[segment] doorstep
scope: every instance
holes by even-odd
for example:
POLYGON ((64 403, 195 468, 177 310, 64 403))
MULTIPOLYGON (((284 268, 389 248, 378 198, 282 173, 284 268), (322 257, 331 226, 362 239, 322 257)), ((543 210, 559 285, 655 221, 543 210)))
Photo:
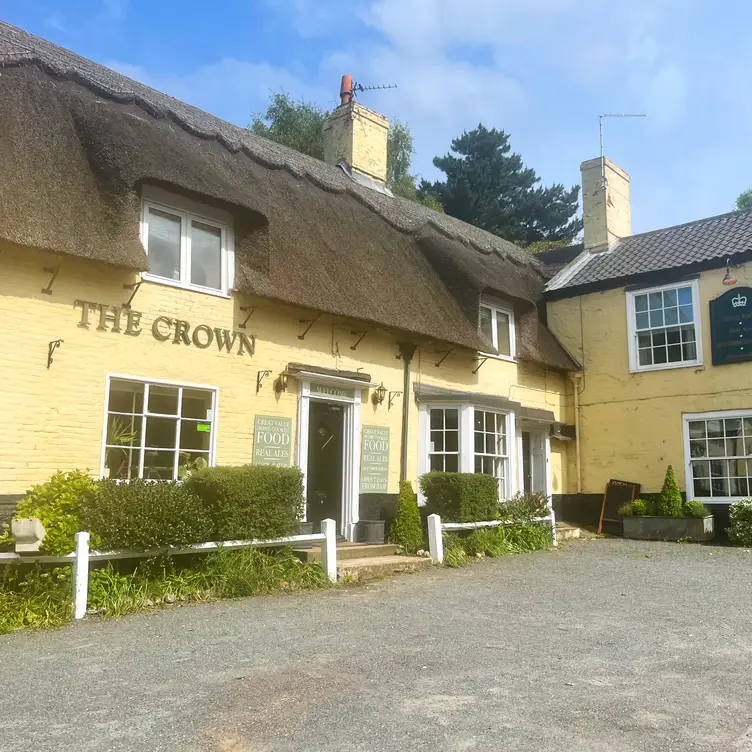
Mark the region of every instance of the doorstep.
POLYGON ((431 558, 423 557, 396 555, 387 556, 372 556, 361 558, 352 558, 339 561, 337 566, 338 580, 343 580, 353 582, 363 581, 389 575, 409 573, 428 568, 435 564, 431 558))
MULTIPOLYGON (((344 541, 337 541, 337 559, 338 565, 342 560, 392 556, 398 552, 398 546, 390 544, 375 544, 355 543, 344 541)), ((293 549, 295 554, 305 562, 317 562, 321 561, 321 551, 320 547, 314 545, 310 548, 300 549, 293 549)))
POLYGON ((557 540, 564 541, 578 539, 582 536, 582 532, 580 528, 564 522, 556 522, 556 528, 557 540))

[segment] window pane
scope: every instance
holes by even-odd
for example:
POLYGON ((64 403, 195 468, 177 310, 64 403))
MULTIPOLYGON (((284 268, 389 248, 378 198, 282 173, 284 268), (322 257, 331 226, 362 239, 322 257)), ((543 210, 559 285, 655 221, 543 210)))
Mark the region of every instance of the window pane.
POLYGON ((148 228, 147 249, 151 273, 158 276, 179 281, 180 275, 181 217, 151 208, 149 212, 147 224, 148 228))
POLYGON ((661 327, 664 325, 663 312, 662 310, 650 310, 650 326, 654 328, 657 327, 661 327))
POLYGON ((174 387, 170 387, 150 385, 149 391, 148 408, 148 412, 169 415, 177 415, 178 403, 178 389, 174 387))
POLYGON ((190 256, 191 264, 191 284, 221 290, 221 229, 195 221, 191 222, 191 232, 190 256))
POLYGON ((726 456, 725 451, 725 442, 721 439, 722 440, 714 439, 710 439, 708 442, 708 452, 709 456, 714 457, 722 457, 726 456))
POLYGON ((650 348, 652 344, 652 338, 651 333, 647 332, 646 333, 642 333, 638 335, 638 348, 650 348))
POLYGON ((485 434, 481 432, 475 432, 475 440, 474 444, 476 453, 483 453, 484 449, 484 438, 485 434))
POLYGON ((446 409, 445 412, 445 427, 448 429, 458 429, 458 409, 446 409))
POLYGON ((693 461, 692 463, 693 477, 698 478, 706 478, 710 477, 710 463, 707 461, 693 461))
POLYGON ((679 323, 679 319, 678 308, 672 307, 664 310, 665 324, 668 325, 675 325, 679 323))
POLYGON ((675 307, 677 304, 677 290, 675 289, 663 291, 663 304, 665 308, 671 307, 675 307))
POLYGON ((665 347, 656 347, 653 352, 654 364, 662 364, 667 362, 667 351, 665 347))
POLYGON ((176 436, 177 420, 173 418, 162 418, 148 417, 146 420, 146 437, 145 446, 149 448, 167 448, 174 449, 176 445, 176 436))
POLYGON ((430 467, 431 471, 444 471, 444 455, 432 455, 429 457, 430 463, 430 467))
POLYGON ((110 412, 121 412, 135 414, 139 414, 143 412, 143 402, 144 386, 142 383, 118 381, 111 381, 108 407, 110 412))
POLYGON ((107 445, 123 446, 140 446, 141 442, 141 416, 133 416, 113 415, 109 414, 108 419, 106 442, 107 445))
POLYGON ((444 435, 442 431, 431 431, 431 443, 430 452, 440 452, 444 451, 444 435))
POLYGON ((432 409, 430 412, 430 429, 439 429, 443 428, 444 416, 444 411, 441 409, 432 409))
POLYGON ((752 418, 743 418, 743 428, 745 436, 749 436, 752 437, 752 418))
POLYGON ((682 344, 683 358, 686 362, 687 361, 697 360, 696 349, 696 345, 692 343, 688 343, 683 345, 682 344))
POLYGON ((725 460, 713 460, 710 462, 711 478, 722 477, 728 477, 728 462, 725 460))
POLYGON ((649 307, 651 311, 658 310, 662 309, 663 304, 662 295, 659 291, 658 293, 649 293, 649 307))
MULTIPOLYGON (((208 462, 209 458, 208 452, 200 452, 196 451, 192 452, 180 451, 178 457, 178 463, 179 467, 186 467, 200 458, 208 462)), ((178 472, 178 478, 180 478, 180 472, 178 472)))
POLYGON ((723 437, 723 422, 718 419, 712 419, 707 421, 707 434, 709 438, 723 437))
POLYGON ((194 418, 204 421, 211 420, 212 393, 204 391, 196 390, 184 389, 182 399, 181 414, 183 417, 194 418))
POLYGON ((445 472, 458 472, 458 455, 454 454, 455 455, 444 455, 445 459, 445 472))
POLYGON ((457 431, 447 431, 445 435, 445 451, 450 452, 458 452, 458 435, 459 435, 457 431))
POLYGON ((180 449, 209 450, 211 434, 207 428, 210 428, 210 424, 195 421, 183 420, 180 426, 180 449))
POLYGON ((486 444, 485 449, 487 454, 497 454, 497 442, 495 434, 486 434, 486 444))
POLYGON ((676 328, 677 329, 670 329, 666 330, 666 342, 671 345, 679 344, 681 340, 680 335, 680 329, 676 328))
POLYGON ((745 447, 744 455, 748 457, 752 457, 752 438, 746 436, 744 441, 745 447))
POLYGON ((642 294, 635 296, 634 300, 635 304, 635 310, 638 312, 648 311, 648 304, 647 295, 642 294))
POLYGON ((475 459, 474 472, 477 474, 483 473, 483 458, 479 456, 476 456, 475 459))
POLYGON ((695 342, 695 331, 694 326, 685 326, 681 328, 681 337, 683 342, 695 342))
POLYGON ((747 477, 747 464, 746 460, 733 459, 728 461, 729 473, 729 477, 747 477))
POLYGON ((711 493, 710 486, 710 479, 702 479, 694 478, 694 495, 697 497, 710 497, 711 493))
POLYGON ((495 432, 496 424, 496 414, 488 411, 485 415, 485 430, 489 432, 495 432))
POLYGON ((151 451, 147 450, 144 455, 144 479, 159 480, 175 480, 175 475, 174 465, 175 459, 175 451, 151 451))
POLYGON ((729 486, 727 478, 723 477, 724 478, 711 478, 711 494, 715 497, 722 497, 729 496, 729 486))
POLYGON ((707 456, 707 442, 704 440, 690 440, 690 451, 691 457, 703 457, 707 456))
POLYGON ((497 342, 496 346, 499 353, 507 356, 511 355, 510 324, 510 318, 508 314, 496 310, 497 332, 497 342))
POLYGON ((681 323, 689 323, 693 322, 692 305, 688 306, 681 306, 679 309, 679 319, 681 323))
POLYGON ((692 292, 690 287, 683 287, 678 289, 678 301, 680 305, 688 304, 692 304, 692 292))
POLYGON ((485 412, 475 409, 474 412, 474 427, 476 431, 483 431, 485 424, 485 412))
POLYGON ((667 344, 666 335, 666 331, 658 331, 652 333, 652 340, 654 346, 663 346, 667 344))
POLYGON ((742 423, 740 418, 735 418, 731 419, 724 419, 724 428, 726 437, 732 437, 741 436, 742 432, 742 423))
POLYGON ((749 485, 747 477, 730 478, 730 496, 736 496, 747 497, 749 494, 749 485))
POLYGON ((649 314, 646 312, 642 313, 636 313, 636 326, 638 330, 648 329, 650 325, 649 314))
POLYGON ((132 449, 115 447, 105 449, 105 476, 114 479, 130 479, 138 477, 138 473, 140 449, 132 449))
POLYGON ((744 442, 742 438, 726 439, 726 456, 732 457, 735 456, 744 456, 744 442))
POLYGON ((639 364, 642 366, 648 365, 652 365, 652 351, 649 349, 639 349, 639 364))
POLYGON ((489 341, 493 344, 492 321, 492 314, 491 309, 481 306, 480 311, 480 328, 482 333, 486 336, 489 341))
POLYGON ((682 349, 682 345, 672 345, 668 347, 668 358, 669 362, 680 362, 683 360, 682 349))
POLYGON ((704 438, 706 434, 706 430, 705 421, 691 421, 688 425, 689 434, 690 438, 704 438))

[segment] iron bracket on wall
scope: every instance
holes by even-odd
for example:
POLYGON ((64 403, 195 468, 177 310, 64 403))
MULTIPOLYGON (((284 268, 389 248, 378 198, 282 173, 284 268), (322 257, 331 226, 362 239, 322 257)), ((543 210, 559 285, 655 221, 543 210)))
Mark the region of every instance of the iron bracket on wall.
POLYGON ((472 373, 477 374, 480 369, 485 363, 489 358, 487 357, 481 357, 483 358, 479 358, 474 362, 478 362, 478 363, 477 367, 473 369, 472 373))
POLYGON ((245 329, 249 320, 255 311, 258 306, 240 306, 239 310, 240 310, 248 314, 247 315, 243 322, 239 324, 239 328, 245 329))
POLYGON ((46 288, 41 289, 42 294, 52 295, 52 287, 60 271, 60 268, 56 266, 57 267, 44 267, 43 270, 44 273, 51 274, 52 276, 46 288))
POLYGON ((442 356, 439 361, 435 363, 435 367, 439 367, 453 351, 453 349, 449 349, 445 351, 435 351, 434 354, 441 354, 442 356))
POLYGON ((123 289, 133 290, 127 302, 123 303, 123 308, 130 309, 132 302, 140 288, 144 280, 140 279, 134 283, 129 283, 123 284, 123 289))
POLYGON ((57 339, 49 342, 48 346, 47 369, 49 370, 53 362, 53 354, 65 341, 61 339, 57 339))
POLYGON ((305 337, 314 325, 321 317, 321 315, 319 315, 314 318, 309 320, 300 320, 299 323, 304 324, 308 324, 308 325, 302 334, 298 335, 298 339, 303 340, 305 339, 305 337))
POLYGON ((256 393, 258 394, 262 387, 262 383, 265 378, 271 376, 272 370, 263 370, 257 372, 257 376, 256 393))
POLYGON ((350 346, 350 349, 354 351, 356 350, 358 346, 369 332, 371 330, 366 330, 362 332, 352 331, 351 332, 352 335, 360 335, 358 339, 354 345, 350 346))
POLYGON ((391 410, 394 401, 397 397, 402 396, 402 391, 390 391, 388 395, 388 410, 391 410))

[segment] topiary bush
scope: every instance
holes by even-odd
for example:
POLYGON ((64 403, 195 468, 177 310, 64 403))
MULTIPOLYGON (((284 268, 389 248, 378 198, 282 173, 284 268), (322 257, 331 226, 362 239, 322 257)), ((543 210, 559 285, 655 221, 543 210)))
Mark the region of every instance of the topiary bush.
POLYGON ((407 554, 413 554, 424 547, 424 539, 420 514, 415 494, 409 481, 401 481, 396 513, 396 517, 393 523, 390 536, 393 543, 401 546, 407 554))
POLYGON ((224 540, 271 539, 294 534, 303 510, 303 494, 302 473, 296 468, 269 466, 247 465, 234 467, 215 467, 200 469, 191 474, 183 485, 199 497, 212 521, 213 528, 212 539, 220 541, 224 540))
POLYGON ((434 471, 420 477, 420 487, 427 500, 427 510, 429 514, 438 514, 444 521, 459 522, 470 522, 495 520, 499 512, 498 481, 492 476, 484 474, 458 473, 449 473, 434 471))
MULTIPOLYGON (((74 535, 82 529, 79 518, 79 504, 82 497, 95 489, 98 483, 85 472, 79 469, 67 472, 59 471, 53 474, 49 480, 31 488, 17 506, 13 515, 14 519, 31 518, 39 518, 47 533, 40 548, 42 552, 51 555, 63 555, 72 552, 75 546, 74 535)), ((12 540, 9 528, 4 537, 10 547, 12 540)))
POLYGON ((197 495, 184 485, 172 482, 152 482, 141 480, 134 480, 127 483, 118 483, 113 480, 102 480, 95 490, 82 496, 80 507, 81 526, 98 538, 98 545, 106 549, 121 549, 142 551, 169 546, 177 547, 211 540, 213 529, 212 521, 197 495))
POLYGON ((683 517, 702 518, 710 515, 710 512, 705 505, 698 501, 687 501, 683 507, 683 517))
POLYGON ((657 506, 657 512, 659 516, 676 517, 681 517, 683 513, 683 502, 681 494, 672 465, 668 465, 660 497, 657 506))
POLYGON ((549 516, 550 512, 547 495, 541 492, 533 493, 525 493, 519 492, 510 499, 500 503, 498 518, 504 520, 524 522, 549 516))
POLYGON ((727 531, 730 540, 738 545, 748 547, 752 547, 752 499, 744 499, 730 505, 729 510, 729 515, 730 525, 727 531))
POLYGON ((619 507, 618 512, 619 516, 649 516, 653 514, 654 510, 654 504, 648 501, 642 499, 638 499, 631 502, 628 502, 619 507))

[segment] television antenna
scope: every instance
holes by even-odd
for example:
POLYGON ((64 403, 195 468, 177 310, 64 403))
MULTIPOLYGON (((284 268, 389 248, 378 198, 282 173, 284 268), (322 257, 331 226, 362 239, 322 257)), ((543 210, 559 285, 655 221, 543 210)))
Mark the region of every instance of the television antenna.
POLYGON ((398 88, 396 84, 372 85, 364 85, 358 82, 353 84, 352 92, 353 96, 356 96, 356 93, 359 93, 367 91, 378 90, 394 89, 398 88))
POLYGON ((627 118, 645 118, 649 116, 644 113, 639 114, 625 113, 606 113, 598 115, 599 121, 600 157, 601 167, 601 174, 602 186, 605 188, 607 184, 605 169, 604 139, 603 130, 603 120, 607 118, 618 118, 622 119, 627 118))

